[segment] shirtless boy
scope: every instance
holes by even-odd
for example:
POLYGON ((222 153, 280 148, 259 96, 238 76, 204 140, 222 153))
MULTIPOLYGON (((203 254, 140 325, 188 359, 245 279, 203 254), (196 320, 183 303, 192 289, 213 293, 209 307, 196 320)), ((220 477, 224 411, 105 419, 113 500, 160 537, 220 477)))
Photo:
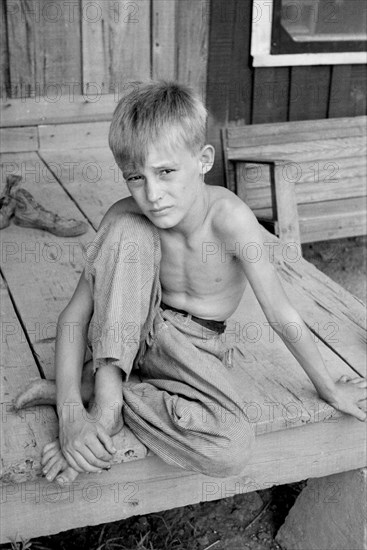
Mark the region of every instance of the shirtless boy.
POLYGON ((223 477, 240 474, 246 465, 253 441, 251 426, 242 413, 235 381, 227 364, 227 351, 223 334, 225 322, 236 309, 249 282, 267 318, 313 382, 320 397, 339 410, 365 421, 366 382, 363 378, 332 380, 307 328, 288 300, 263 247, 262 236, 257 220, 246 204, 225 188, 205 185, 204 177, 214 163, 214 148, 205 144, 206 111, 200 100, 188 88, 172 83, 146 83, 121 100, 114 113, 110 131, 110 146, 132 196, 116 202, 103 218, 84 271, 73 296, 58 320, 59 330, 56 345, 56 372, 57 406, 60 428, 59 439, 45 447, 43 454, 43 471, 47 478, 63 484, 72 482, 79 472, 96 472, 109 467, 114 450, 111 436, 126 424, 144 444, 169 463, 206 474, 223 477), (220 254, 210 254, 203 262, 203 250, 206 243, 223 244, 234 253, 223 262, 220 254), (256 243, 263 251, 257 263, 235 254, 249 243, 256 243), (92 340, 93 359, 85 363, 85 352, 91 320, 98 333, 92 340), (296 341, 286 339, 282 326, 295 322, 303 335, 296 341), (61 330, 65 322, 78 328, 71 343, 66 332, 61 330), (129 374, 134 365, 142 382, 135 384, 129 382, 129 374), (88 419, 85 407, 89 401, 88 419))

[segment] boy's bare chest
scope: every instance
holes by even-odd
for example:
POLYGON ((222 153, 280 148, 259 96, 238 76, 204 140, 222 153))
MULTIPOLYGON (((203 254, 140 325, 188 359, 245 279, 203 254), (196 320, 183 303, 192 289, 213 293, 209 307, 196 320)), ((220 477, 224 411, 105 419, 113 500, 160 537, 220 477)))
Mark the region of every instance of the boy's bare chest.
POLYGON ((225 251, 223 245, 210 234, 200 234, 189 242, 165 236, 161 240, 162 256, 160 270, 160 278, 163 289, 167 292, 180 293, 187 293, 199 296, 209 295, 227 288, 229 284, 233 284, 234 280, 238 278, 242 279, 238 263, 229 251, 225 251))

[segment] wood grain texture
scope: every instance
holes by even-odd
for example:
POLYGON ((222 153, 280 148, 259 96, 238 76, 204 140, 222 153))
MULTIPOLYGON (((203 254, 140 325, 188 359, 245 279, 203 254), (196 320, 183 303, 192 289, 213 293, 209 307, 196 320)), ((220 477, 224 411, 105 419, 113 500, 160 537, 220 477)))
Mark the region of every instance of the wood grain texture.
POLYGON ((289 120, 297 120, 320 119, 327 118, 329 97, 330 77, 330 66, 307 66, 305 67, 292 67, 291 72, 291 78, 289 102, 289 120))
POLYGON ((234 12, 234 16, 232 33, 233 41, 231 59, 231 72, 229 76, 228 91, 229 95, 228 112, 228 120, 235 124, 250 124, 253 116, 253 102, 254 98, 253 81, 253 72, 250 59, 251 26, 252 24, 252 2, 244 2, 241 0, 236 0, 236 2, 231 4, 230 9, 232 8, 234 12))
POLYGON ((83 28, 83 93, 122 93, 130 87, 129 81, 147 80, 150 76, 151 66, 151 50, 150 31, 151 27, 150 14, 150 0, 136 0, 132 2, 105 0, 94 1, 94 16, 91 10, 91 3, 86 0, 82 0, 82 5, 84 17, 82 22, 83 28))
POLYGON ((81 205, 84 213, 92 227, 97 230, 103 216, 111 205, 117 201, 130 195, 125 182, 120 171, 115 163, 113 156, 109 148, 90 148, 84 149, 54 151, 43 150, 40 154, 45 163, 51 167, 55 163, 59 167, 58 176, 61 183, 76 204, 81 205))
POLYGON ((209 4, 207 0, 186 0, 178 2, 176 15, 177 29, 177 78, 179 82, 189 85, 201 96, 205 103, 206 97, 206 82, 208 55, 209 15, 209 4))
POLYGON ((254 72, 254 90, 253 94, 255 99, 253 107, 252 124, 256 124, 278 122, 286 121, 288 117, 289 78, 289 68, 257 68, 254 72))
POLYGON ((5 128, 0 130, 0 153, 13 152, 21 152, 38 151, 38 128, 30 126, 23 128, 5 128))
POLYGON ((218 185, 225 185, 225 171, 220 132, 222 127, 228 123, 232 70, 233 42, 233 28, 236 15, 234 8, 237 0, 229 0, 225 2, 221 0, 212 0, 211 4, 209 37, 206 103, 209 112, 207 132, 207 140, 215 147, 216 153, 215 163, 206 180, 211 184, 218 185))
POLYGON ((8 44, 7 37, 6 6, 5 2, 1 2, 0 7, 0 83, 1 87, 0 92, 0 98, 6 98, 10 91, 9 59, 8 44))
POLYGON ((226 130, 226 135, 229 149, 244 145, 244 140, 247 146, 262 145, 265 137, 268 143, 283 143, 307 141, 315 141, 315 133, 318 138, 327 139, 346 137, 366 136, 367 116, 359 116, 357 117, 347 117, 325 120, 300 121, 280 122, 276 124, 270 123, 258 124, 250 126, 239 126, 235 125, 229 126, 226 130), (291 133, 292 139, 288 138, 291 133))
POLYGON ((118 102, 119 96, 114 94, 80 96, 73 96, 65 93, 57 102, 50 102, 47 98, 43 98, 7 99, 0 102, 0 127, 29 126, 43 124, 68 123, 111 120, 113 112, 118 102))
POLYGON ((45 96, 52 102, 57 101, 62 94, 72 89, 74 94, 80 93, 81 87, 80 13, 75 4, 71 11, 63 0, 45 0, 41 3, 34 0, 26 0, 22 1, 7 1, 7 10, 10 76, 11 84, 11 97, 35 97, 45 96))
MULTIPOLYGON (((23 321, 25 329, 29 334, 29 340, 35 351, 46 378, 54 379, 54 346, 57 318, 71 297, 84 266, 83 246, 92 241, 94 233, 92 229, 83 236, 71 239, 58 237, 45 231, 22 227, 12 224, 2 231, 2 237, 8 244, 6 259, 3 265, 3 273, 14 294, 14 299, 23 321), (19 269, 20 264, 24 269, 19 269)), ((23 153, 19 155, 11 154, 1 155, 0 162, 4 170, 15 172, 23 176, 22 187, 28 190, 41 205, 68 218, 83 219, 83 215, 70 199, 40 158, 34 153, 23 153)), ((52 167, 54 173, 58 174, 59 166, 56 162, 52 167)))
POLYGON ((301 428, 266 434, 258 438, 253 455, 242 477, 227 479, 213 478, 186 471, 166 464, 156 457, 114 466, 108 473, 83 475, 69 488, 60 488, 41 479, 34 483, 26 483, 3 488, 3 500, 1 542, 7 542, 7 537, 17 534, 25 538, 53 534, 68 529, 118 520, 135 515, 141 515, 204 501, 210 501, 251 491, 264 489, 275 485, 289 483, 311 477, 322 477, 329 474, 363 467, 366 462, 364 440, 366 427, 356 420, 344 418, 339 421, 305 425, 301 428))
POLYGON ((352 117, 366 114, 367 82, 367 72, 364 65, 336 65, 332 69, 329 109, 328 115, 330 118, 337 117, 351 116, 352 117))
POLYGON ((42 125, 38 126, 40 145, 40 150, 64 150, 92 148, 99 147, 104 148, 108 147, 108 137, 110 121, 104 122, 95 122, 70 124, 42 125))
POLYGON ((177 62, 176 15, 178 8, 179 0, 172 0, 168 2, 165 0, 152 0, 152 19, 151 23, 152 27, 152 79, 176 80, 177 76, 177 62))
POLYGON ((14 0, 16 1, 6 0, 7 18, 7 25, 9 52, 9 61, 10 79, 11 97, 15 98, 20 97, 29 97, 35 92, 36 84, 36 59, 35 55, 36 45, 36 37, 35 26, 32 15, 35 9, 35 4, 34 0, 14 0))
POLYGON ((5 482, 11 482, 15 477, 20 481, 25 481, 39 475, 41 470, 40 458, 43 447, 55 438, 58 424, 55 412, 52 407, 39 407, 17 413, 12 410, 12 401, 21 391, 25 390, 30 383, 40 378, 40 374, 19 319, 11 301, 5 281, 1 277, 0 282, 1 306, 1 406, 2 411, 1 432, 1 458, 0 479, 5 482))

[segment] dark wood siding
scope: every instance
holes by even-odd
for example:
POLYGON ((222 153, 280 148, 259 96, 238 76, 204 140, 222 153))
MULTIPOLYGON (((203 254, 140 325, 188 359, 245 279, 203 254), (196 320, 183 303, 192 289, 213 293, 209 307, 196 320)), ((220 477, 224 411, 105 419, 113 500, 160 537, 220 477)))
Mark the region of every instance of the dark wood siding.
POLYGON ((219 130, 224 125, 251 124, 295 120, 307 120, 337 117, 356 116, 366 114, 367 78, 366 67, 362 65, 351 65, 253 68, 250 51, 252 16, 252 0, 211 0, 211 19, 209 41, 207 104, 211 114, 208 129, 208 138, 217 148, 217 169, 211 173, 210 183, 221 185, 224 179, 222 156, 220 151, 219 130))

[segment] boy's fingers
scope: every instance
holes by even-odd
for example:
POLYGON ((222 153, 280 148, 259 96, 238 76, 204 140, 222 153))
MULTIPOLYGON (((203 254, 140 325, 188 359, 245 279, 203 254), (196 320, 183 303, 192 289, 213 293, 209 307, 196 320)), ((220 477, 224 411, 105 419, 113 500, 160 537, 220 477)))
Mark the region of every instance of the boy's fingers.
MULTIPOLYGON (((73 456, 75 460, 81 468, 85 471, 92 472, 96 472, 100 470, 109 466, 109 462, 98 459, 88 447, 84 447, 82 451, 76 451, 73 456)), ((71 466, 74 467, 73 464, 70 463, 71 466)))
POLYGON ((110 465, 111 456, 112 456, 105 448, 98 438, 92 444, 88 445, 88 448, 91 452, 95 458, 95 459, 100 461, 101 462, 100 466, 105 468, 106 467, 110 465))
POLYGON ((365 421, 367 417, 367 414, 357 407, 356 407, 353 412, 353 414, 357 419, 361 421, 365 421))
POLYGON ((81 473, 85 471, 85 469, 79 465, 80 459, 82 458, 80 454, 78 457, 78 463, 74 458, 69 452, 65 450, 64 453, 66 459, 69 465, 78 472, 81 473))
POLYGON ((117 452, 112 439, 107 433, 104 429, 100 429, 98 433, 100 439, 103 444, 109 453, 114 454, 117 452))

